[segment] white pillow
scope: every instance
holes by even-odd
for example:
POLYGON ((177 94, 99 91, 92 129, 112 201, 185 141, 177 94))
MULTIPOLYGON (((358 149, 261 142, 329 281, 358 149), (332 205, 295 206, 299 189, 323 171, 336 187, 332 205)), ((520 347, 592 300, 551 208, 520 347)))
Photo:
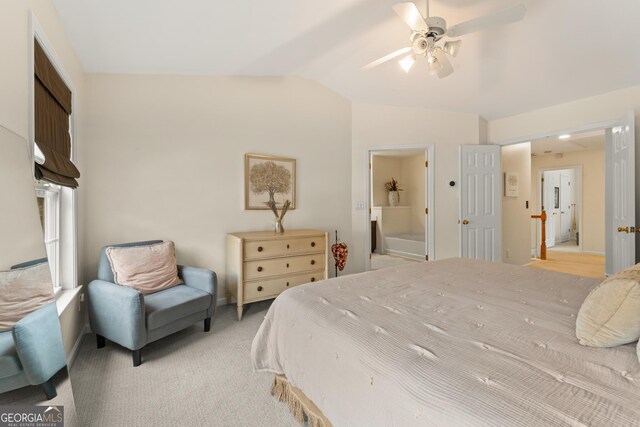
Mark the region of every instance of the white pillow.
POLYGON ((131 287, 146 295, 150 294, 179 285, 183 283, 178 277, 177 264, 173 242, 169 241, 148 245, 129 247, 108 247, 105 252, 110 261, 115 283, 121 285, 131 287))
POLYGON ((640 264, 612 276, 595 287, 585 299, 579 311, 576 323, 576 335, 582 345, 597 347, 611 347, 634 342, 640 338, 640 264))
POLYGON ((28 267, 5 271, 0 271, 0 332, 11 330, 15 323, 27 315, 52 301, 53 297, 53 290, 50 272, 48 263, 45 262, 28 267))

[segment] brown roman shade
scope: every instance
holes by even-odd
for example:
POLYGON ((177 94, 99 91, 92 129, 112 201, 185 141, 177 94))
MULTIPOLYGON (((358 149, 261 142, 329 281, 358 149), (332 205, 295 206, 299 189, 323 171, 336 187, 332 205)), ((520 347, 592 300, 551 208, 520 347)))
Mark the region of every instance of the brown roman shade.
POLYGON ((34 39, 34 59, 35 77, 34 81, 35 115, 35 141, 45 158, 44 164, 35 164, 35 178, 76 189, 78 185, 77 179, 81 175, 71 160, 71 137, 69 132, 72 94, 37 41, 34 39))

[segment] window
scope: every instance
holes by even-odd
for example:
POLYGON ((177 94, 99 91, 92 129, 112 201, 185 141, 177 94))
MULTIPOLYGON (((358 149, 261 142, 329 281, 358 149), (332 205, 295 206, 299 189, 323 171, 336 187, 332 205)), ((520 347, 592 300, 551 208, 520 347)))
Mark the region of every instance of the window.
POLYGON ((32 64, 33 70, 31 83, 29 140, 32 144, 32 149, 36 191, 48 260, 55 292, 66 289, 71 289, 77 287, 77 240, 76 195, 74 190, 77 186, 80 173, 74 163, 74 142, 73 95, 71 81, 60 65, 61 64, 36 21, 32 20, 34 31, 32 64))
POLYGON ((53 184, 36 181, 36 193, 41 223, 43 228, 46 251, 52 278, 54 292, 61 288, 60 277, 61 266, 60 245, 60 187, 53 184))

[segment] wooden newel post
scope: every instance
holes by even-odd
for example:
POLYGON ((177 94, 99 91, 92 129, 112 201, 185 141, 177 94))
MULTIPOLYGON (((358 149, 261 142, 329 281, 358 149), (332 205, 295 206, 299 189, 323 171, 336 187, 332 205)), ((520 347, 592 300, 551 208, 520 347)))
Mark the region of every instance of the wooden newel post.
POLYGON ((543 209, 540 215, 531 215, 531 219, 532 218, 541 220, 541 238, 540 255, 540 259, 546 260, 546 254, 547 250, 546 245, 546 223, 547 215, 545 210, 543 209))
POLYGON ((542 210, 540 217, 541 221, 541 243, 540 252, 541 258, 542 260, 546 260, 546 253, 547 249, 546 244, 546 223, 547 215, 545 210, 542 210))

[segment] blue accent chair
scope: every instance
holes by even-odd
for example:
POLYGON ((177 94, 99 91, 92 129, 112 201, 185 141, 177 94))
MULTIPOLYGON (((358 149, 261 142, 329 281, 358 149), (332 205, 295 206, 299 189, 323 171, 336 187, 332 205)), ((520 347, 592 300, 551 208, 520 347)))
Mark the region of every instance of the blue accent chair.
MULTIPOLYGON (((211 319, 214 315, 216 306, 217 276, 213 271, 194 267, 178 266, 178 273, 184 284, 148 295, 143 295, 132 288, 115 284, 110 262, 106 254, 107 246, 101 249, 98 267, 98 278, 88 285, 88 299, 90 326, 97 338, 97 348, 105 347, 105 338, 132 351, 134 367, 141 365, 141 350, 147 344, 188 327, 197 321, 204 320, 204 331, 209 332, 211 325, 211 319)), ((163 242, 160 240, 111 245, 117 247, 143 246, 163 242)))
MULTIPOLYGON (((56 397, 57 393, 52 377, 66 365, 66 359, 57 309, 55 302, 51 302, 26 316, 17 322, 10 331, 0 332, 0 394, 30 385, 41 385, 48 400, 56 397)), ((46 258, 16 265, 10 268, 23 268, 43 262, 46 262, 46 258)))

